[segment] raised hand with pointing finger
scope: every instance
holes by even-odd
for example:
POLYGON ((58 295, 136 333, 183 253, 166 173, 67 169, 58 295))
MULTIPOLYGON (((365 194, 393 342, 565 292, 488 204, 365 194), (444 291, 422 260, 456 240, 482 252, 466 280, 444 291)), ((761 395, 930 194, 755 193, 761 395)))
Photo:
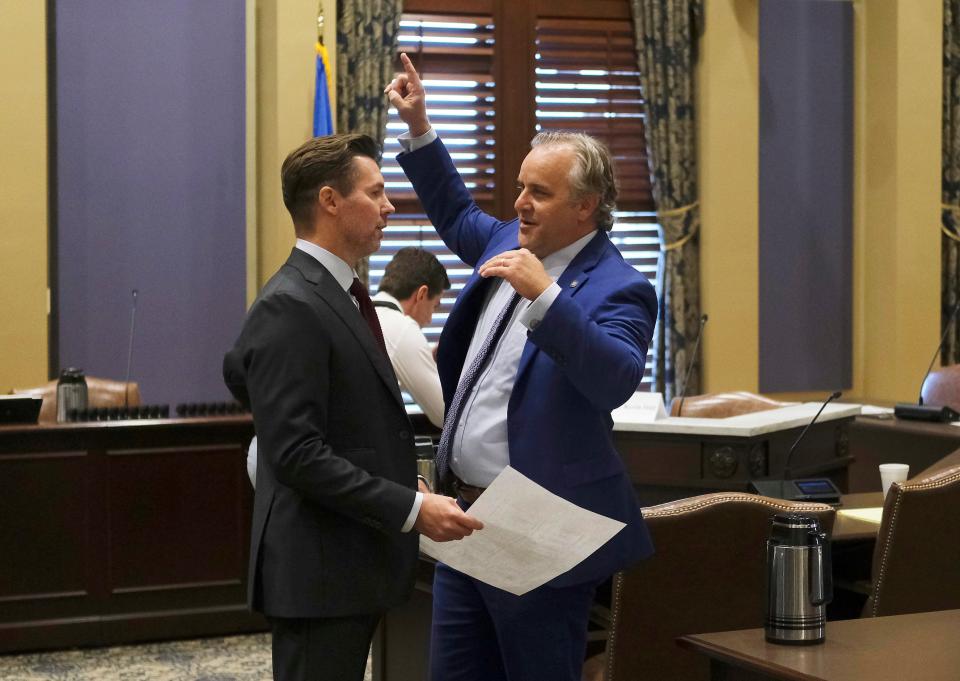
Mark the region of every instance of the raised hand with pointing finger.
POLYGON ((417 137, 429 131, 431 126, 426 112, 426 94, 421 80, 409 57, 404 52, 400 56, 404 69, 404 73, 397 75, 385 89, 384 92, 392 106, 396 108, 400 117, 407 124, 411 137, 417 137))

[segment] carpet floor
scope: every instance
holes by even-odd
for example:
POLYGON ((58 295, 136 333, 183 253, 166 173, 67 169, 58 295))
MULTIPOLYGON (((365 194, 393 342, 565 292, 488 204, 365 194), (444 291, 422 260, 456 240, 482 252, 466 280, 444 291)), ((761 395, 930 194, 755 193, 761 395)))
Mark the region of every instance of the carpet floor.
MULTIPOLYGON (((272 673, 269 634, 250 635, 122 646, 0 656, 0 680, 7 681, 271 681, 272 673)), ((369 658, 365 681, 371 680, 369 658)))

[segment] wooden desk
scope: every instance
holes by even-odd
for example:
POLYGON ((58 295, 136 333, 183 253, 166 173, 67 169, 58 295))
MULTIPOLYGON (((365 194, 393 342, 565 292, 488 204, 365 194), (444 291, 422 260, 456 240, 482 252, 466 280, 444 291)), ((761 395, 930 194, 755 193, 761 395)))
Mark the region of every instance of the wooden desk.
POLYGON ((832 542, 844 542, 868 540, 872 542, 876 539, 880 525, 864 520, 846 516, 839 511, 846 510, 883 507, 883 497, 882 492, 869 492, 871 493, 849 494, 841 496, 841 504, 837 509, 837 513, 831 538, 832 542))
POLYGON ((253 494, 245 470, 245 451, 254 430, 249 415, 245 416, 0 427, 0 652, 88 645, 102 645, 153 639, 209 635, 266 629, 265 621, 246 608, 247 562, 253 494))
POLYGON ((910 477, 914 476, 960 447, 960 427, 944 423, 932 423, 891 418, 883 419, 867 416, 858 416, 849 427, 849 452, 853 459, 848 472, 849 493, 879 491, 881 487, 878 465, 882 463, 905 463, 910 465, 910 477))
POLYGON ((960 648, 956 644, 957 633, 960 629, 960 609, 886 617, 827 622, 825 644, 800 647, 766 643, 762 629, 685 636, 678 639, 678 645, 708 656, 711 661, 711 680, 716 681, 755 681, 772 679, 798 681, 956 681, 960 675, 960 648))
MULTIPOLYGON (((820 406, 814 403, 723 419, 703 419, 673 418, 651 424, 631 423, 625 410, 614 410, 614 442, 643 505, 653 505, 710 492, 725 491, 746 491, 750 480, 782 478, 788 451, 820 406), (749 426, 754 421, 775 421, 782 418, 787 425, 749 426), (673 424, 690 424, 687 430, 673 429, 673 424)), ((791 478, 829 476, 842 492, 847 490, 847 468, 852 459, 848 450, 848 430, 858 409, 847 405, 830 405, 821 418, 806 434, 803 442, 794 453, 791 463, 791 478)))

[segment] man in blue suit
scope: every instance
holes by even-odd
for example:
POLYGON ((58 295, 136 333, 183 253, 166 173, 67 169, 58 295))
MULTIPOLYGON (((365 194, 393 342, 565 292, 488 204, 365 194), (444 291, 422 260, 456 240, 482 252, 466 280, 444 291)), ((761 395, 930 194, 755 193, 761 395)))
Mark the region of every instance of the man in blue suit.
POLYGON ((410 131, 400 137, 406 152, 397 157, 444 242, 475 270, 448 318, 439 343, 438 364, 447 412, 437 459, 438 470, 457 493, 459 504, 467 509, 507 464, 552 492, 584 508, 626 523, 626 527, 584 562, 540 588, 519 597, 474 580, 440 563, 435 574, 430 674, 433 681, 579 681, 584 656, 588 615, 597 585, 618 570, 649 555, 653 549, 633 489, 613 444, 611 410, 623 404, 640 384, 656 315, 656 295, 650 283, 624 260, 606 234, 612 228, 616 191, 609 150, 592 138, 576 133, 541 133, 519 170, 515 220, 499 221, 478 209, 427 118, 424 88, 410 60, 402 54, 404 70, 385 90, 410 131))

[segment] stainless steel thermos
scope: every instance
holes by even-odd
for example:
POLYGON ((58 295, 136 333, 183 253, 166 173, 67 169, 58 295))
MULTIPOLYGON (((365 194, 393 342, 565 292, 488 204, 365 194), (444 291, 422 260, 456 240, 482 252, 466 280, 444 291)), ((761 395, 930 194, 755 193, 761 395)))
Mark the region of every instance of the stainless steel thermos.
POLYGON ((424 436, 417 436, 415 439, 415 446, 417 458, 417 463, 418 475, 422 475, 427 481, 432 490, 438 490, 438 483, 434 455, 435 447, 431 438, 424 436))
POLYGON ((772 519, 766 554, 767 600, 765 636, 768 642, 797 645, 822 643, 825 637, 826 605, 832 598, 832 583, 830 547, 826 533, 822 532, 818 520, 814 517, 792 514, 778 514, 772 519))
POLYGON ((71 410, 85 410, 88 405, 88 390, 83 370, 70 367, 61 371, 56 391, 57 417, 57 422, 65 422, 69 420, 69 414, 71 410))

